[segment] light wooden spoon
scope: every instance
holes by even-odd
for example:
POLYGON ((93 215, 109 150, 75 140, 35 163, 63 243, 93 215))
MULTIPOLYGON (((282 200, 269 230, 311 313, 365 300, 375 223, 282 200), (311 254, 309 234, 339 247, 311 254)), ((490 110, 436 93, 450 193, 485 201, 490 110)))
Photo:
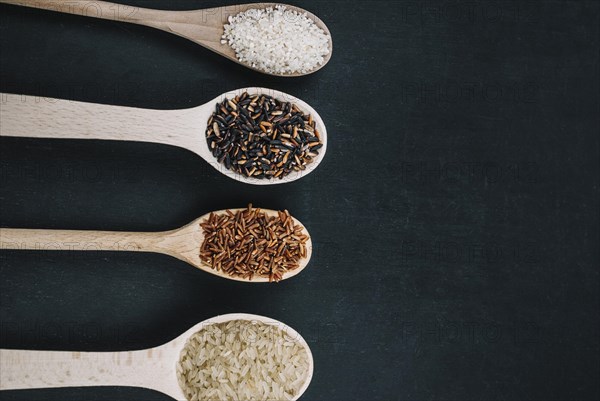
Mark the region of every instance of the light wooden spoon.
MULTIPOLYGON (((221 39, 224 32, 224 25, 228 23, 228 18, 253 8, 262 9, 275 6, 282 3, 255 3, 189 11, 174 11, 149 9, 101 1, 27 0, 0 0, 0 3, 12 4, 110 20, 126 22, 152 27, 186 38, 227 58, 256 71, 267 73, 238 60, 233 49, 227 44, 222 44, 221 39)), ((285 5, 287 9, 305 13, 329 38, 329 52, 323 63, 308 73, 278 74, 266 74, 284 77, 296 77, 314 73, 326 65, 331 58, 333 48, 330 31, 322 20, 313 14, 296 6, 285 5)))
POLYGON ((67 139, 90 139, 150 142, 171 145, 187 149, 199 155, 221 173, 235 180, 251 185, 273 185, 289 183, 298 180, 315 170, 323 159, 327 149, 327 132, 323 121, 317 112, 310 105, 295 97, 276 90, 261 88, 244 88, 222 94, 206 104, 189 109, 173 110, 155 110, 98 104, 11 94, 0 93, 0 136, 67 139), (306 166, 306 170, 292 173, 282 179, 261 180, 230 171, 211 154, 205 135, 208 122, 215 109, 216 104, 244 93, 269 95, 281 101, 293 103, 303 112, 312 116, 320 133, 323 146, 314 160, 306 166))
MULTIPOLYGON (((202 262, 199 255, 201 246, 204 240, 203 231, 199 224, 211 214, 207 214, 181 228, 170 231, 150 233, 93 231, 77 230, 47 230, 0 228, 0 249, 13 250, 60 251, 106 251, 149 252, 165 254, 181 260, 201 270, 226 279, 243 282, 260 283, 269 282, 269 278, 255 277, 251 280, 233 277, 223 272, 217 271, 202 262)), ((301 260, 299 268, 283 275, 282 280, 290 279, 303 271, 308 264, 312 255, 312 241, 309 234, 304 225, 292 216, 295 224, 303 227, 303 234, 309 237, 306 246, 307 256, 301 260)), ((261 209, 267 216, 277 216, 278 212, 269 210, 261 209)), ((219 216, 227 211, 217 211, 219 216)), ((234 212, 243 209, 233 209, 234 212)))
POLYGON ((193 327, 175 339, 158 347, 140 351, 95 353, 50 351, 0 350, 0 390, 16 390, 44 388, 115 386, 138 387, 152 389, 163 393, 177 400, 186 400, 185 396, 179 385, 176 373, 176 368, 179 362, 181 352, 189 338, 207 325, 222 323, 235 320, 255 321, 274 326, 284 331, 293 341, 297 341, 308 353, 309 370, 306 380, 298 393, 293 399, 297 401, 307 389, 313 376, 314 362, 309 346, 299 333, 284 324, 273 319, 255 315, 243 314, 230 314, 209 319, 193 327))

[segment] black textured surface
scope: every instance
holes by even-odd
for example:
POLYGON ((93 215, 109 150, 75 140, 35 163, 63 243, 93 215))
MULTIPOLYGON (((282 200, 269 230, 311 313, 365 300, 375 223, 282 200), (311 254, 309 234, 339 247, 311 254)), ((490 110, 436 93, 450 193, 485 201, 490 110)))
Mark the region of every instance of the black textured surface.
MULTIPOLYGON (((271 78, 249 71, 182 39, 149 28, 0 5, 0 89, 5 92, 162 109, 200 105, 226 90, 257 85, 282 90, 304 99, 318 110, 329 128, 329 152, 321 168, 296 184, 259 189, 227 180, 190 152, 153 144, 15 139, 1 138, 0 224, 5 227, 128 230, 173 229, 209 211, 253 203, 264 208, 287 208, 310 228, 315 245, 314 260, 301 276, 276 286, 253 286, 220 280, 168 257, 149 254, 0 252, 0 345, 5 348, 76 350, 123 350, 159 345, 205 318, 232 311, 262 314, 284 321, 302 333, 313 349, 317 370, 304 400, 590 400, 599 398, 599 280, 598 273, 599 97, 599 3, 594 1, 472 2, 303 1, 294 4, 315 12, 331 27, 336 51, 329 65, 316 75, 297 79, 271 78)), ((136 388, 91 388, 0 393, 0 400, 168 400, 167 396, 136 388)), ((130 1, 126 4, 159 8, 193 9, 234 3, 230 1, 130 1)))

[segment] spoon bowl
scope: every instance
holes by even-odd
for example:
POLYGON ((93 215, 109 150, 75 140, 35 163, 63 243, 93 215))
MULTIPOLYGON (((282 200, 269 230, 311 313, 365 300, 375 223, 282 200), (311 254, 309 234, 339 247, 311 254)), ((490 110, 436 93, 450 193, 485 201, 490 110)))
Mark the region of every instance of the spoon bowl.
MULTIPOLYGON (((240 282, 261 283, 271 282, 268 277, 254 277, 250 280, 232 276, 224 272, 215 270, 201 261, 200 256, 200 248, 205 239, 200 223, 209 218, 210 212, 181 228, 165 232, 147 233, 93 231, 18 229, 0 228, 0 249, 25 250, 36 250, 47 251, 51 250, 102 251, 152 252, 166 254, 183 261, 203 271, 226 279, 240 282)), ((308 265, 312 255, 312 241, 307 229, 301 222, 292 217, 294 223, 302 228, 302 232, 309 238, 306 244, 306 257, 300 260, 300 266, 296 269, 285 273, 281 281, 292 278, 301 273, 308 265)), ((261 209, 268 217, 277 216, 277 211, 261 209)), ((226 214, 227 210, 213 212, 218 215, 226 214)), ((245 209, 233 209, 232 212, 240 211, 245 209)))
POLYGON ((291 95, 271 89, 254 87, 226 92, 203 105, 188 109, 172 110, 155 110, 72 101, 1 93, 0 110, 2 117, 0 128, 0 136, 67 139, 90 139, 147 142, 157 143, 180 147, 196 153, 222 174, 239 182, 254 185, 273 185, 291 183, 313 172, 323 160, 327 150, 327 132, 324 122, 315 109, 305 102, 291 95), (216 104, 243 94, 245 91, 250 95, 262 94, 270 96, 280 101, 294 104, 307 115, 311 115, 321 136, 322 147, 317 157, 306 166, 306 170, 292 173, 280 179, 259 179, 245 176, 228 169, 211 154, 206 138, 206 133, 208 122, 214 111, 216 104))
POLYGON ((314 361, 308 344, 297 331, 276 320, 261 316, 246 314, 229 314, 211 318, 196 325, 170 342, 154 348, 137 351, 89 353, 83 352, 35 351, 0 349, 0 390, 18 390, 42 388, 117 386, 139 387, 156 390, 177 400, 185 401, 186 398, 178 382, 176 371, 181 353, 187 342, 193 335, 207 326, 236 320, 253 321, 277 327, 285 332, 291 340, 299 343, 307 351, 309 367, 305 382, 293 400, 300 398, 308 388, 314 372, 314 361))
POLYGON ((324 67, 330 61, 333 49, 331 33, 324 22, 315 15, 301 8, 280 3, 253 3, 187 11, 171 11, 150 9, 123 5, 104 1, 82 2, 66 2, 62 0, 0 0, 0 3, 17 5, 91 17, 133 23, 151 27, 165 31, 190 40, 216 53, 248 68, 265 74, 283 77, 297 77, 313 73, 324 67), (251 9, 263 9, 283 4, 287 9, 304 14, 315 23, 318 28, 322 29, 329 39, 329 52, 322 63, 310 72, 281 74, 265 72, 237 59, 235 52, 228 44, 221 43, 224 32, 224 25, 228 24, 228 18, 251 9))

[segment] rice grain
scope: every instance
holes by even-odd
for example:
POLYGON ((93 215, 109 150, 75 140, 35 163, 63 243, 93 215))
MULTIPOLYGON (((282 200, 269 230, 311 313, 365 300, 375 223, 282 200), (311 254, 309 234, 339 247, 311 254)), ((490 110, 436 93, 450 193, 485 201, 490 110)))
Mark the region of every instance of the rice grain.
POLYGON ((235 320, 223 323, 207 325, 190 338, 182 351, 177 369, 178 381, 187 399, 191 401, 196 400, 291 400, 296 396, 308 378, 309 368, 309 358, 306 348, 298 341, 287 334, 281 327, 255 321, 235 320))

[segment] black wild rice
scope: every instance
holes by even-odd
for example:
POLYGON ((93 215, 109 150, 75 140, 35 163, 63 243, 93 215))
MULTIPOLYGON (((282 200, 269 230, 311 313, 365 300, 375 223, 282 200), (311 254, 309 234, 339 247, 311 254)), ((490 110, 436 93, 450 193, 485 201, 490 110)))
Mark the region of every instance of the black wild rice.
POLYGON ((250 95, 246 92, 232 99, 227 99, 216 105, 215 111, 209 120, 206 135, 208 146, 214 157, 228 169, 245 176, 260 179, 281 179, 293 172, 300 172, 306 170, 308 164, 316 158, 323 145, 313 117, 300 111, 296 105, 288 102, 283 102, 264 94, 250 95))

